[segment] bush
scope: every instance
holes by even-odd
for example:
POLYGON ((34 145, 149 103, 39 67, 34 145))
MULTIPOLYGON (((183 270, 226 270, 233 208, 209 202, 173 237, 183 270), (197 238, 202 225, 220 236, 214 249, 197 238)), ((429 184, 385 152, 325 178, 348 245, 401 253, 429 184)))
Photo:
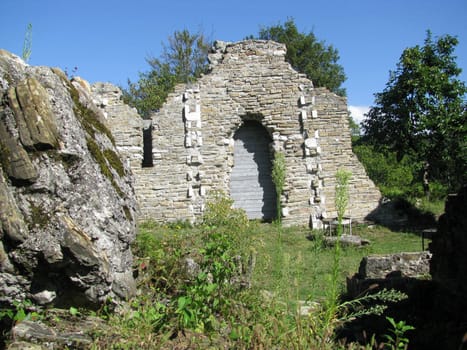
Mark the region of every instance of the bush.
POLYGON ((203 225, 208 226, 229 229, 233 229, 235 231, 243 230, 249 226, 249 220, 244 210, 233 208, 233 200, 229 198, 221 192, 214 192, 210 199, 206 205, 206 209, 203 216, 203 225))
POLYGON ((413 175, 414 169, 409 163, 407 159, 403 159, 398 163, 395 152, 378 152, 373 146, 364 144, 353 146, 353 151, 364 166, 368 176, 375 182, 384 196, 391 198, 399 197, 411 192, 413 187, 413 175))

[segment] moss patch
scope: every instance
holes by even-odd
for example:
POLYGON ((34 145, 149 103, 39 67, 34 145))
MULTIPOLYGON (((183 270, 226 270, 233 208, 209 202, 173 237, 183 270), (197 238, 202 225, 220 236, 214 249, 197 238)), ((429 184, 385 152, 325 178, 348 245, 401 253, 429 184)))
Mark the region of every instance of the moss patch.
POLYGON ((104 149, 103 154, 112 168, 116 171, 119 176, 122 177, 125 175, 125 170, 120 158, 114 151, 109 149, 104 149))
POLYGON ((123 205, 123 209, 125 214, 126 219, 131 222, 132 220, 133 222, 133 218, 132 216, 129 208, 125 205, 124 207, 123 205))
POLYGON ((30 214, 31 214, 29 222, 29 229, 32 229, 37 226, 41 228, 45 228, 49 223, 50 221, 50 217, 48 212, 39 206, 36 205, 32 203, 30 203, 30 214))
POLYGON ((88 148, 93 158, 95 159, 99 166, 103 175, 108 178, 114 188, 120 197, 124 197, 124 192, 120 188, 115 181, 113 174, 109 167, 108 163, 104 154, 100 149, 96 142, 91 138, 86 138, 88 148))
POLYGON ((0 141, 0 164, 4 170, 8 169, 10 165, 10 153, 7 147, 3 144, 1 140, 0 141))
POLYGON ((108 128, 99 120, 99 116, 93 111, 82 104, 79 99, 79 93, 75 87, 71 83, 68 79, 64 80, 67 86, 74 104, 74 108, 73 109, 75 114, 88 134, 94 138, 96 132, 104 134, 109 138, 113 145, 115 145, 115 141, 113 136, 108 128))

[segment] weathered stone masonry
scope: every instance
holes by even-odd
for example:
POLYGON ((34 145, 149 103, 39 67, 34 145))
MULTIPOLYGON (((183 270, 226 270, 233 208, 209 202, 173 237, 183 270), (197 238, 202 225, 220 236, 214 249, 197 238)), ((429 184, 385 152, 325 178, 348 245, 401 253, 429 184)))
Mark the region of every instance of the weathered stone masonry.
POLYGON ((335 216, 334 199, 335 173, 340 167, 351 171, 350 200, 347 214, 356 219, 363 219, 378 206, 380 194, 352 152, 346 100, 322 88, 314 88, 311 81, 291 68, 285 60, 286 46, 270 41, 245 41, 232 44, 217 42, 210 55, 211 71, 193 84, 178 85, 159 112, 152 116, 152 145, 153 167, 142 167, 142 136, 143 122, 134 111, 120 102, 120 91, 107 83, 93 86, 96 99, 107 114, 121 152, 129 159, 136 177, 136 191, 140 208, 140 219, 154 219, 158 221, 195 220, 202 215, 206 201, 212 191, 229 193, 230 177, 234 163, 234 134, 246 120, 256 120, 266 129, 271 138, 271 158, 274 152, 284 152, 286 157, 287 175, 285 191, 281 199, 285 224, 321 226, 320 218, 335 216))

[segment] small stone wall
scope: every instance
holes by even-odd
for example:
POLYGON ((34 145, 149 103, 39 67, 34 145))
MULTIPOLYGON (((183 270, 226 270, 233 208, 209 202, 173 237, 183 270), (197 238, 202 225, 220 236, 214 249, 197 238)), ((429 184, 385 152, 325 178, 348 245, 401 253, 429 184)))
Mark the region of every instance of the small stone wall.
POLYGON ((358 273, 351 278, 347 278, 347 294, 349 298, 354 298, 373 288, 384 289, 382 288, 401 290, 411 289, 414 284, 417 284, 417 278, 421 278, 429 276, 429 272, 430 260, 432 256, 430 252, 425 251, 421 252, 407 252, 383 255, 371 255, 363 258, 360 264, 358 273))
POLYGON ((404 277, 411 277, 415 278, 425 276, 429 274, 429 264, 431 257, 431 252, 406 252, 387 255, 372 255, 363 258, 360 264, 359 271, 359 278, 384 278, 393 276, 404 277))
POLYGON ((153 167, 142 167, 142 122, 119 99, 119 92, 107 85, 94 86, 95 97, 109 117, 109 126, 116 135, 117 144, 131 162, 136 179, 135 187, 140 209, 140 220, 153 219, 158 221, 197 220, 202 215, 209 192, 220 191, 229 194, 231 173, 234 161, 234 134, 245 120, 253 120, 261 123, 271 137, 271 159, 276 151, 285 153, 287 172, 285 190, 281 199, 283 220, 286 225, 310 225, 314 228, 322 227, 321 218, 336 216, 334 201, 335 173, 340 167, 351 171, 349 211, 345 214, 357 220, 365 219, 379 205, 380 193, 365 173, 364 169, 352 152, 346 100, 322 88, 314 88, 311 81, 293 69, 285 60, 285 45, 269 41, 248 41, 235 43, 217 42, 210 55, 211 71, 193 84, 177 86, 159 112, 153 115, 151 123, 153 167))

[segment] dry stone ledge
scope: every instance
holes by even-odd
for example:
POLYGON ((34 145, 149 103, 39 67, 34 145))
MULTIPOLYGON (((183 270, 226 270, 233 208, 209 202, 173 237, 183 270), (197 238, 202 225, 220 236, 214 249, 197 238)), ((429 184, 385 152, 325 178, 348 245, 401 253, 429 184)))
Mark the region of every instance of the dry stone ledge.
POLYGON ((82 80, 69 81, 63 72, 55 68, 29 66, 13 54, 0 49, 0 308, 27 299, 48 306, 98 306, 108 298, 123 299, 135 293, 135 284, 132 274, 132 256, 129 247, 135 236, 136 202, 133 186, 134 180, 128 163, 120 160, 114 137, 106 126, 107 118, 93 101, 89 85, 82 80))
POLYGON ((387 255, 371 255, 362 259, 359 269, 359 277, 365 279, 365 278, 370 279, 385 278, 393 276, 402 277, 411 277, 415 278, 430 275, 429 266, 432 255, 430 252, 425 251, 423 252, 406 252, 387 255))
POLYGON ((360 264, 359 271, 352 278, 347 278, 347 293, 348 297, 353 298, 373 290, 390 289, 394 289, 402 291, 411 290, 417 286, 417 281, 425 279, 429 274, 430 261, 432 254, 426 250, 422 252, 405 252, 393 254, 381 255, 371 255, 363 258, 360 264))

